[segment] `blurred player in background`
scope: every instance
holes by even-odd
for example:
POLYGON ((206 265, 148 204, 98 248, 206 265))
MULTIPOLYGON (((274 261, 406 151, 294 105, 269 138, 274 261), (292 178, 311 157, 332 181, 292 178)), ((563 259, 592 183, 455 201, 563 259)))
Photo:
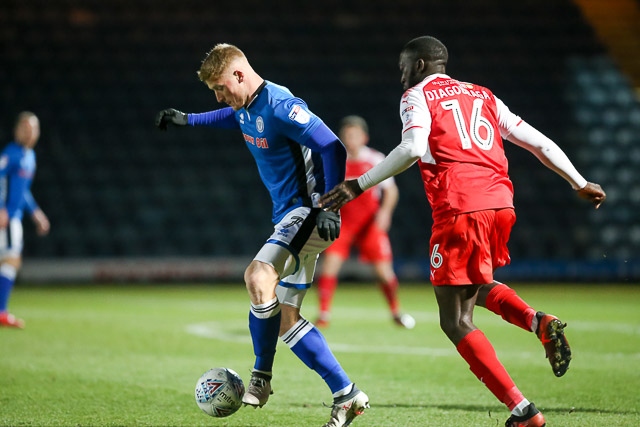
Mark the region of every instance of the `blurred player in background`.
POLYGON ((475 374, 496 397, 510 409, 511 415, 505 425, 509 427, 541 427, 546 423, 542 414, 521 393, 499 360, 491 343, 473 323, 474 305, 483 306, 515 325, 538 334, 555 375, 562 376, 569 367, 571 351, 564 333, 564 324, 554 316, 534 310, 509 287, 493 279, 493 270, 510 262, 507 243, 515 218, 513 194, 502 138, 528 150, 546 166, 568 181, 580 197, 590 201, 598 208, 606 196, 600 185, 588 182, 575 168, 562 150, 553 142, 513 113, 487 88, 453 79, 444 73, 449 53, 438 39, 426 36, 409 41, 401 51, 399 63, 402 84, 405 90, 400 103, 400 114, 403 122, 402 141, 382 162, 356 179, 344 182, 321 198, 321 206, 334 211, 366 190, 418 162, 434 220, 430 244, 431 279, 439 308, 441 327, 475 374))
MULTIPOLYGON (((361 261, 371 263, 380 287, 385 297, 395 323, 409 329, 415 327, 415 320, 409 314, 401 314, 398 296, 398 280, 393 268, 392 251, 388 233, 392 221, 392 217, 398 201, 398 189, 392 177, 368 190, 354 202, 346 205, 340 211, 342 222, 340 236, 324 253, 318 280, 319 308, 319 317, 315 324, 321 328, 329 325, 332 300, 338 283, 338 275, 344 263, 349 257, 353 246, 357 246, 361 261)), ((338 135, 347 148, 345 179, 355 179, 385 158, 382 153, 367 146, 369 139, 368 125, 363 117, 352 115, 342 119, 338 135)))
POLYGON ((40 122, 34 113, 26 111, 19 114, 14 131, 14 140, 5 147, 0 157, 0 326, 8 327, 23 328, 26 323, 8 312, 8 303, 13 286, 22 261, 23 236, 22 217, 25 210, 31 217, 36 227, 37 234, 43 236, 49 233, 50 224, 47 217, 36 203, 31 193, 30 188, 36 169, 36 159, 34 149, 40 135, 40 122))
POLYGON ((334 399, 328 427, 348 425, 368 407, 368 397, 353 384, 330 350, 323 336, 315 326, 300 315, 300 308, 307 290, 312 284, 318 256, 340 233, 340 218, 337 213, 324 211, 318 207, 319 196, 344 179, 346 151, 338 137, 309 109, 304 101, 293 96, 288 89, 263 79, 253 70, 243 52, 231 44, 218 44, 208 53, 197 75, 214 92, 218 102, 226 103, 229 107, 198 114, 185 114, 173 109, 163 110, 156 116, 156 125, 163 129, 169 124, 239 129, 243 134, 244 140, 256 162, 261 179, 269 191, 273 204, 272 220, 275 225, 274 231, 245 271, 245 281, 250 298, 249 327, 256 359, 249 385, 243 399, 243 404, 258 407, 265 405, 271 393, 272 369, 279 335, 298 358, 323 378, 333 394, 334 399))

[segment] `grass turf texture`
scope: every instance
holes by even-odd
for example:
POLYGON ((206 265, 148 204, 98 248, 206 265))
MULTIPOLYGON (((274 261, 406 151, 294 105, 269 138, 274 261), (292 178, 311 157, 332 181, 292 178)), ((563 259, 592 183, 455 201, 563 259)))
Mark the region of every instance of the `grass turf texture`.
MULTIPOLYGON (((123 286, 35 287, 19 283, 12 297, 11 309, 28 323, 25 330, 0 329, 0 425, 23 426, 319 426, 328 420, 330 410, 321 404, 331 402, 331 396, 323 381, 300 362, 283 343, 279 343, 273 385, 275 393, 263 409, 242 408, 229 418, 215 419, 203 414, 195 403, 193 392, 197 378, 210 367, 232 367, 248 384, 253 358, 247 326, 248 300, 243 285, 123 286)), ((350 377, 371 397, 371 407, 353 426, 502 426, 509 413, 476 378, 439 329, 436 304, 430 285, 403 285, 400 296, 404 310, 417 318, 415 330, 403 330, 392 324, 380 292, 373 284, 341 284, 335 297, 332 325, 323 332, 350 377)), ((534 308, 555 314, 568 323, 567 334, 575 357, 566 376, 555 379, 536 336, 508 324, 482 308, 476 309, 475 322, 493 343, 499 356, 523 393, 544 412, 549 426, 640 426, 638 391, 640 387, 640 287, 604 285, 597 286, 537 285, 513 286, 534 308)), ((311 290, 302 311, 312 321, 316 313, 316 293, 311 290)))

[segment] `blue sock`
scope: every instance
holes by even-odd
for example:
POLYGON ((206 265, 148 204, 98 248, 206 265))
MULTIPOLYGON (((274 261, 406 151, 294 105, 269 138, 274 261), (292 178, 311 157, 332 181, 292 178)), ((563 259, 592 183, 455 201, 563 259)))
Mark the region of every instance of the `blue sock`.
POLYGON ((259 371, 264 374, 271 375, 275 355, 279 332, 281 317, 280 307, 277 298, 275 298, 267 303, 256 305, 251 304, 249 316, 249 328, 253 343, 254 352, 256 359, 254 366, 254 371, 259 371))
POLYGON ((325 339, 318 329, 306 319, 302 318, 288 331, 282 337, 283 341, 290 347, 294 354, 310 368, 318 373, 325 381, 333 394, 348 387, 351 383, 347 375, 331 351, 325 339))
POLYGON ((14 266, 5 263, 0 265, 0 312, 7 311, 8 303, 10 296, 15 280, 17 272, 16 268, 14 266))

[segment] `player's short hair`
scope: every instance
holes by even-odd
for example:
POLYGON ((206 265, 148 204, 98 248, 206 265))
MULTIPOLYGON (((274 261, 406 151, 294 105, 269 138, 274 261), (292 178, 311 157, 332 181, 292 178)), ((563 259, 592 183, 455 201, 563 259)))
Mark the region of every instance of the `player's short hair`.
POLYGON ((203 83, 213 78, 218 78, 236 58, 245 58, 244 53, 237 47, 233 45, 224 43, 221 43, 214 46, 206 55, 197 74, 199 78, 203 83))
POLYGON ((25 120, 29 120, 32 116, 37 118, 36 114, 30 111, 23 111, 18 114, 18 115, 15 122, 14 129, 17 129, 21 122, 25 120))
POLYGON ((369 130, 368 125, 366 121, 363 117, 356 115, 350 115, 343 118, 340 122, 340 129, 349 126, 355 126, 361 128, 364 132, 368 134, 369 130))
POLYGON ((448 52, 446 46, 441 41, 434 37, 430 36, 422 36, 413 39, 406 44, 402 50, 404 52, 411 54, 414 59, 422 59, 426 62, 436 63, 437 64, 446 65, 448 60, 448 52))

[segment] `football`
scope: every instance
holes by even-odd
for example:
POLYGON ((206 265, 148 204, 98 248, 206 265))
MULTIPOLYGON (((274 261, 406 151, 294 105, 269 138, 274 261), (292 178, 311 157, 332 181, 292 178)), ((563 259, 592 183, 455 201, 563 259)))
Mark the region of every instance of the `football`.
POLYGON ((226 417, 231 415, 237 411, 242 405, 242 400, 245 390, 244 384, 242 380, 236 372, 227 368, 213 368, 204 373, 198 380, 195 389, 195 397, 197 405, 207 414, 213 417, 226 417))

